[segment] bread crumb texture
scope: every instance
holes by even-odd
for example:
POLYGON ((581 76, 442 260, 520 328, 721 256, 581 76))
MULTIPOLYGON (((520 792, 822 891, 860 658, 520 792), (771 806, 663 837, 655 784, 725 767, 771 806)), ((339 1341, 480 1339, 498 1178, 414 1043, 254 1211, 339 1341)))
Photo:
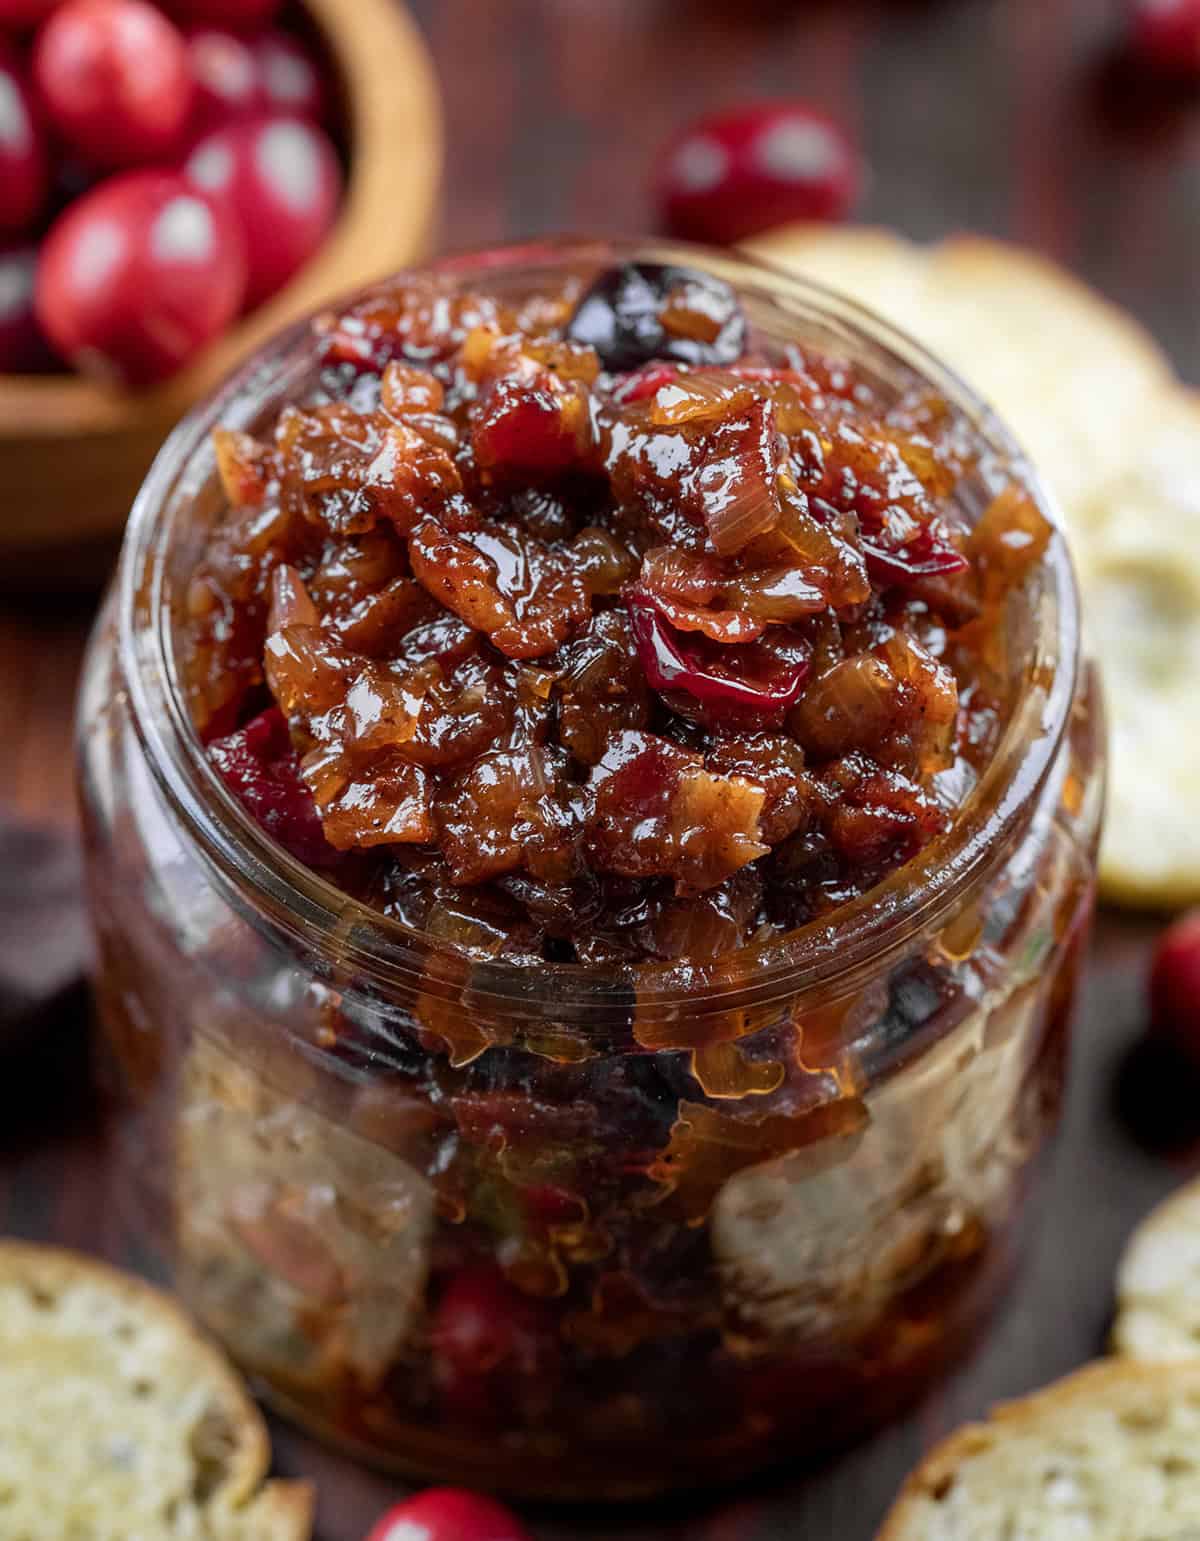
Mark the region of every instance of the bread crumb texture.
POLYGON ((161 1541, 299 1541, 311 1532, 311 1492, 302 1484, 261 1484, 270 1458, 263 1420, 229 1365, 168 1299, 149 1287, 94 1261, 48 1248, 0 1242, 0 1537, 5 1541, 161 1541))
POLYGON ((1095 1364, 1024 1399, 998 1407, 986 1424, 967 1426, 938 1446, 910 1477, 880 1535, 880 1541, 1196 1541, 1200 1536, 1200 1364, 1145 1365, 1121 1360, 1095 1364))

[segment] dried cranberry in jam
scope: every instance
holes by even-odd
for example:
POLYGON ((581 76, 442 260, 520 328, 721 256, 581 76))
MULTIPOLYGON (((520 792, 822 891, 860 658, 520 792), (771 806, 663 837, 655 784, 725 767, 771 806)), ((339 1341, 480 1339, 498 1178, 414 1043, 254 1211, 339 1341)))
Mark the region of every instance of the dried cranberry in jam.
POLYGON ((209 756, 222 778, 264 830, 301 861, 316 868, 337 865, 341 856, 325 839, 317 809, 300 776, 299 759, 289 740, 286 720, 277 708, 271 708, 249 721, 243 728, 210 745, 209 756))
POLYGON ((624 371, 662 359, 695 365, 730 365, 743 354, 746 335, 745 320, 733 291, 724 282, 704 273, 668 265, 630 263, 602 274, 583 297, 570 322, 566 335, 595 349, 606 369, 624 371))
MULTIPOLYGON (((783 353, 755 334, 724 280, 683 266, 638 262, 578 276, 519 302, 436 275, 399 281, 318 322, 319 383, 257 434, 219 433, 217 461, 229 508, 191 585, 185 672, 193 713, 216 768, 256 820, 303 862, 329 868, 355 897, 474 955, 586 963, 722 956, 833 909, 878 884, 947 828, 980 774, 1006 709, 1003 616, 1008 596, 1043 550, 1049 530, 1029 500, 1010 487, 972 524, 955 494, 969 472, 959 419, 925 387, 885 395, 853 361, 795 345, 783 353)), ((461 1376, 450 1331, 443 1362, 461 1376)))

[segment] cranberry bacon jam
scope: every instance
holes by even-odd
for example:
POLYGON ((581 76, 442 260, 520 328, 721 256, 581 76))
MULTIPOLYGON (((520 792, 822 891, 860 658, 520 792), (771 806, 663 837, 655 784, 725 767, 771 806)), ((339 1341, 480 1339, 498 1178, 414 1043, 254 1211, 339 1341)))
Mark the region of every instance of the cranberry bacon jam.
POLYGON ((955 495, 971 466, 961 419, 928 388, 884 401, 859 368, 799 347, 767 356, 726 283, 701 271, 642 263, 621 266, 516 305, 433 278, 404 279, 318 324, 320 383, 257 436, 220 430, 215 445, 227 506, 189 589, 183 669, 192 712, 214 766, 251 815, 298 859, 390 917, 449 944, 492 957, 597 964, 714 957, 792 929, 869 890, 947 828, 992 751, 1006 714, 1005 600, 1043 553, 1051 528, 1024 494, 1004 493, 972 528, 955 495))

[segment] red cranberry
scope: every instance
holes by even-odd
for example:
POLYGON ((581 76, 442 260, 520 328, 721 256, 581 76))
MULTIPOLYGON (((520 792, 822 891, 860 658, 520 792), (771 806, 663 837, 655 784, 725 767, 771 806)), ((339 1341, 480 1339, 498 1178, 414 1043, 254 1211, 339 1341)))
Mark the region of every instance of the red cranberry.
POLYGON ((286 721, 278 708, 271 708, 228 736, 210 745, 208 753, 211 761, 227 785, 261 827, 302 862, 315 867, 329 867, 341 863, 344 857, 326 842, 313 798, 301 779, 299 759, 290 741, 286 721))
POLYGON ((144 170, 111 178, 73 204, 55 223, 42 250, 37 282, 36 306, 39 319, 56 348, 77 367, 137 385, 147 385, 176 371, 228 327, 239 311, 246 283, 242 235, 229 211, 171 171, 144 170))
POLYGON ((31 29, 39 24, 60 4, 62 0, 0 0, 0 27, 13 31, 31 29))
POLYGON ((697 633, 681 634, 661 616, 654 596, 634 587, 626 592, 625 598, 639 658, 649 684, 659 692, 684 691, 720 715, 751 714, 772 719, 780 719, 797 700, 811 665, 811 650, 801 638, 779 627, 760 640, 738 645, 718 644, 697 633))
POLYGON ((546 1381, 554 1343, 537 1302, 512 1287, 496 1267, 467 1267, 452 1278, 441 1297, 432 1322, 431 1339, 435 1357, 435 1373, 443 1405, 455 1415, 484 1421, 521 1393, 521 1386, 546 1381))
POLYGON ((334 223, 342 185, 341 170, 329 138, 314 125, 281 115, 230 124, 200 141, 188 157, 184 171, 192 184, 222 201, 235 215, 246 234, 248 267, 247 303, 253 307, 274 293, 316 252, 334 223))
POLYGON ((20 232, 32 225, 43 209, 48 191, 49 167, 44 130, 35 110, 29 86, 17 54, 0 41, 0 232, 20 232))
POLYGON ((1132 41, 1138 52, 1156 68, 1173 74, 1200 75, 1200 0, 1132 0, 1131 17, 1132 41))
POLYGON ((54 368, 55 360, 35 316, 34 303, 37 251, 31 245, 0 252, 0 373, 39 373, 54 368))
POLYGON ((860 181, 859 159, 842 129, 825 115, 798 103, 774 103, 709 116, 692 125, 664 152, 657 180, 657 196, 665 227, 678 236, 720 244, 734 243, 772 226, 797 220, 844 218, 856 199, 860 181))
POLYGON ((39 32, 33 54, 35 80, 54 128, 70 146, 91 163, 111 167, 131 166, 167 156, 177 147, 188 120, 193 94, 185 41, 176 27, 147 0, 67 0, 39 32))
POLYGON ((215 28, 197 28, 187 35, 189 64, 194 86, 191 128, 197 135, 205 134, 237 118, 249 116, 261 106, 260 74, 257 62, 248 41, 229 31, 215 28))
POLYGON ((494 1500, 462 1489, 434 1488, 427 1490, 387 1511, 370 1531, 366 1541, 530 1541, 528 1533, 511 1511, 494 1500))
POLYGON ((321 70, 309 50, 296 37, 281 31, 269 31, 251 43, 257 70, 260 96, 263 106, 268 109, 319 121, 324 117, 327 103, 325 82, 321 70))
POLYGON ((1193 910, 1173 923, 1160 938, 1153 957, 1150 979, 1151 1008, 1153 1027, 1157 1034, 1175 1044, 1188 1057, 1200 1065, 1200 910, 1193 910))
POLYGON ((283 0, 163 0, 164 8, 182 23, 187 25, 229 28, 240 31, 256 31, 273 24, 282 8, 283 0))

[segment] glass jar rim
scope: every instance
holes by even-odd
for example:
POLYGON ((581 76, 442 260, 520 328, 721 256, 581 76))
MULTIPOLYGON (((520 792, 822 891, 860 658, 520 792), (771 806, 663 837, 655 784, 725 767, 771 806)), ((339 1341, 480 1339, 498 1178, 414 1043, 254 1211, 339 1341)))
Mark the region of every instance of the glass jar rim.
POLYGON ((430 959, 442 958, 451 979, 472 968, 471 999, 518 1020, 529 998, 602 1012, 606 1000, 627 1002, 632 987, 641 1008, 669 1008, 684 999, 706 1012, 750 1009, 779 997, 847 987, 867 968, 873 972, 919 930, 955 913, 955 905, 998 868, 1025 813, 1035 804, 1066 732, 1079 669, 1080 636, 1077 588, 1055 502, 1007 428, 964 381, 899 329, 834 291, 750 255, 654 239, 616 240, 564 238, 456 254, 408 271, 477 281, 491 270, 546 276, 622 260, 698 266, 725 278, 743 295, 757 283, 774 306, 817 318, 933 388, 959 412, 986 453, 1025 489, 1056 530, 1043 561, 1050 602, 1033 647, 1046 668, 1029 668, 1001 740, 946 833, 928 845, 886 882, 801 928, 704 962, 593 964, 487 960, 368 908, 295 859, 262 830, 215 774, 191 721, 177 673, 166 593, 166 560, 173 520, 212 475, 212 464, 201 467, 213 428, 234 419, 234 405, 258 399, 312 340, 312 316, 291 326, 260 350, 180 422, 160 449, 132 507, 117 579, 119 649, 135 729, 157 785, 227 892, 257 917, 285 933, 343 978, 347 971, 385 993, 429 977, 430 959))

